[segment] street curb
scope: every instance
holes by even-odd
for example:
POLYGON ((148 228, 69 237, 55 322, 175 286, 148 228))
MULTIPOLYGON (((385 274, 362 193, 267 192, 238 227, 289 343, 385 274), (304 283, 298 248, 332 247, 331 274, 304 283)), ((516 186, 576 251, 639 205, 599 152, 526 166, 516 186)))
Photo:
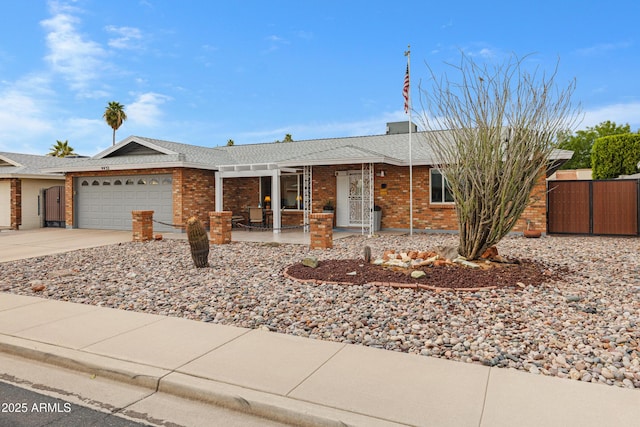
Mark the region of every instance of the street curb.
POLYGON ((391 426, 395 425, 400 426, 406 425, 305 401, 197 377, 179 372, 116 359, 72 349, 65 348, 6 335, 0 333, 0 352, 50 365, 88 374, 188 399, 202 402, 271 420, 303 427, 391 426))

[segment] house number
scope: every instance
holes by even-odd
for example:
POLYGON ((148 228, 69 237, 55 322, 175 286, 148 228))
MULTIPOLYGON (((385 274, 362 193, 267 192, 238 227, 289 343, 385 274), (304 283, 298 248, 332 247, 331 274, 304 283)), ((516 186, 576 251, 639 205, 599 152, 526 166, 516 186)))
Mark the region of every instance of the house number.
POLYGON ((101 170, 109 170, 109 166, 103 166, 102 165, 101 170))

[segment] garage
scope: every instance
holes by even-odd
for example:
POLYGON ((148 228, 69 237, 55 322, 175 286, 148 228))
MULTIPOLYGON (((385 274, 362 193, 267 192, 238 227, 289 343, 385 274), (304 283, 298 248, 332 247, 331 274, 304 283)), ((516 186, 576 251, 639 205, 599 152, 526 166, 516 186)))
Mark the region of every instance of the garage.
MULTIPOLYGON (((132 230, 132 221, 131 210, 154 210, 154 219, 171 225, 173 216, 172 177, 169 173, 163 175, 149 175, 78 177, 76 184, 77 191, 76 198, 77 224, 78 228, 132 230)), ((154 222, 154 231, 175 231, 172 227, 154 222)))

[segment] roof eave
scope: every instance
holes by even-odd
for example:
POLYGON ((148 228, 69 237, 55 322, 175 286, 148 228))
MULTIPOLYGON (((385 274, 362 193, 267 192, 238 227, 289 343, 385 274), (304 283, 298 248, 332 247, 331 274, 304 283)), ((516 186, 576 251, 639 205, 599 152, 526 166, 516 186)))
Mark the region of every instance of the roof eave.
POLYGON ((130 136, 94 156, 93 159, 102 159, 114 152, 131 143, 136 143, 157 151, 163 154, 180 154, 174 151, 173 151, 152 143, 141 138, 134 136, 130 136))
POLYGON ((45 172, 60 172, 64 173, 77 172, 96 172, 120 170, 122 171, 131 170, 149 169, 172 168, 188 168, 208 170, 217 170, 219 166, 206 164, 180 161, 178 162, 165 162, 147 163, 125 164, 115 164, 97 166, 95 165, 80 165, 71 167, 44 169, 45 172))
POLYGON ((8 174, 0 174, 0 178, 8 178, 31 179, 49 179, 64 180, 65 178, 63 174, 49 173, 38 174, 20 173, 12 173, 8 174))
POLYGON ((289 160, 276 163, 280 167, 309 166, 322 166, 339 165, 352 164, 375 163, 381 163, 395 165, 401 165, 402 161, 398 159, 386 157, 371 157, 367 158, 361 157, 356 158, 326 159, 315 159, 311 160, 297 159, 289 160))

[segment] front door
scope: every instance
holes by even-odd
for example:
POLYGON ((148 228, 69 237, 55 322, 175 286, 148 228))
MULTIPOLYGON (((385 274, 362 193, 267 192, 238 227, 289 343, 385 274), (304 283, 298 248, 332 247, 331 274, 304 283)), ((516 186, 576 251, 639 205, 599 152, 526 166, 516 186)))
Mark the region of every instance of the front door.
POLYGON ((367 208, 369 203, 368 197, 365 201, 363 189, 364 188, 362 171, 346 171, 338 173, 337 180, 336 227, 352 227, 361 226, 363 221, 363 216, 366 216, 363 210, 367 208))

